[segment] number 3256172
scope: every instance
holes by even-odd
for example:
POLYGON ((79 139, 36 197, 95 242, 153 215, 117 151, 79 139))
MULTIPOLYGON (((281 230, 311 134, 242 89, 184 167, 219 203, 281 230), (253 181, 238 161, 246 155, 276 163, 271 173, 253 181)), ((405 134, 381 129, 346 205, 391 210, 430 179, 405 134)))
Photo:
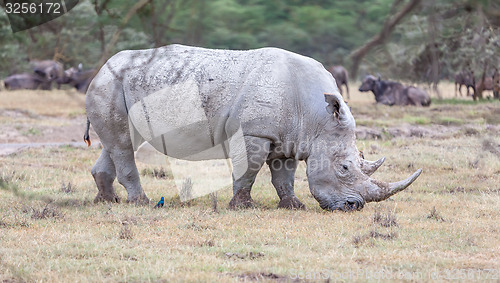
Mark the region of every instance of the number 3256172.
POLYGON ((46 2, 44 3, 6 3, 5 8, 5 12, 8 14, 51 14, 49 13, 57 14, 61 14, 61 3, 50 3, 46 2))

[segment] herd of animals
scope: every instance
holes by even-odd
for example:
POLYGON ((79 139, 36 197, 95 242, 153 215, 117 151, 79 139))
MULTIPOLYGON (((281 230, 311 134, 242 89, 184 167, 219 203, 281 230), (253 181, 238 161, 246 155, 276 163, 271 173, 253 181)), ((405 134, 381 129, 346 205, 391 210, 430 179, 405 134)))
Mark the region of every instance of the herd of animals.
MULTIPOLYGON (((76 68, 74 67, 64 70, 62 63, 52 60, 34 60, 29 62, 32 68, 32 73, 22 73, 10 75, 4 79, 5 88, 9 90, 24 89, 33 89, 51 90, 53 83, 57 84, 57 88, 60 89, 61 85, 69 85, 75 88, 81 93, 85 93, 96 72, 96 69, 82 70, 82 63, 76 68)), ((367 75, 363 80, 361 85, 358 91, 365 92, 373 92, 376 102, 387 105, 404 105, 429 106, 431 102, 430 96, 423 90, 417 87, 411 86, 405 86, 398 82, 383 80, 372 75, 367 75)), ((455 96, 463 96, 462 91, 462 86, 466 87, 468 97, 472 94, 481 87, 480 82, 477 83, 473 73, 469 71, 462 71, 454 74, 455 92, 455 96)), ((350 98, 348 80, 348 72, 343 66, 335 65, 327 69, 335 78, 340 94, 343 95, 343 88, 345 88, 348 101, 350 98)), ((489 90, 494 92, 494 97, 498 99, 498 95, 500 88, 500 81, 497 69, 492 77, 486 76, 483 81, 482 90, 489 90)))
POLYGON ((4 78, 4 85, 7 90, 28 89, 33 89, 51 90, 54 83, 57 84, 57 88, 60 89, 61 85, 67 84, 75 88, 81 93, 85 93, 95 73, 95 69, 82 70, 82 63, 76 68, 74 67, 64 70, 63 65, 59 62, 52 60, 34 60, 30 62, 32 73, 24 73, 14 74, 4 78))
MULTIPOLYGON (((366 75, 358 91, 365 92, 372 91, 375 97, 377 103, 389 105, 404 105, 429 106, 431 102, 430 96, 422 89, 412 86, 405 86, 398 82, 383 80, 372 75, 366 75)), ((462 71, 454 74, 455 96, 463 96, 462 91, 462 86, 466 87, 467 91, 467 96, 473 95, 475 91, 482 87, 483 90, 493 92, 494 98, 500 98, 500 75, 497 68, 491 76, 485 76, 484 80, 478 79, 477 81, 472 71, 462 71)), ((348 72, 342 65, 333 66, 328 69, 336 80, 340 92, 343 96, 343 86, 345 86, 347 94, 347 99, 350 99, 348 84, 348 72)))
POLYGON ((473 72, 469 71, 465 71, 459 72, 454 75, 455 89, 455 96, 458 96, 458 92, 462 97, 463 95, 461 90, 463 85, 465 86, 467 91, 467 96, 471 95, 482 86, 483 90, 493 91, 495 98, 499 98, 500 86, 500 75, 496 67, 492 76, 485 76, 481 86, 481 80, 477 82, 473 72), (470 93, 470 88, 472 90, 470 93))

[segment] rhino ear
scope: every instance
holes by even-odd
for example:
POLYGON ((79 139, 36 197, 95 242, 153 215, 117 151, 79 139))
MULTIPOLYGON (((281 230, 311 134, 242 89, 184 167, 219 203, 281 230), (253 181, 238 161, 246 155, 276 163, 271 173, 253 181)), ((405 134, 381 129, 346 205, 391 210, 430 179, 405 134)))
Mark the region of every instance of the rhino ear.
POLYGON ((328 104, 328 106, 326 108, 329 114, 333 114, 334 116, 334 117, 338 118, 339 114, 340 107, 340 103, 337 96, 333 94, 324 93, 326 94, 323 95, 325 96, 325 100, 328 104))
POLYGON ((347 105, 339 94, 332 94, 324 93, 325 100, 328 104, 326 108, 329 114, 333 114, 334 118, 340 122, 338 123, 345 127, 355 127, 354 119, 347 105))

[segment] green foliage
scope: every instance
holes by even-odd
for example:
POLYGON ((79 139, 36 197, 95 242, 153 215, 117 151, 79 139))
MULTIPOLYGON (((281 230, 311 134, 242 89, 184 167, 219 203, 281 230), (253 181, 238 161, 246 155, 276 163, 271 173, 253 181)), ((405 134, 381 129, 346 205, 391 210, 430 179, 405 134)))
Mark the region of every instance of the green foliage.
POLYGON ((277 0, 273 1, 257 0, 216 0, 212 1, 180 0, 152 0, 135 14, 124 28, 122 22, 129 9, 138 1, 128 0, 82 0, 70 13, 51 22, 27 31, 12 34, 5 14, 0 11, 0 75, 4 76, 16 72, 29 70, 28 59, 45 59, 54 58, 64 63, 68 67, 83 63, 85 67, 93 67, 100 59, 106 46, 110 49, 109 56, 120 50, 146 48, 174 43, 182 43, 212 48, 247 49, 268 46, 276 46, 311 56, 327 64, 342 63, 350 50, 360 45, 369 37, 376 33, 388 14, 391 0, 379 0, 375 3, 365 0, 354 2, 345 0, 339 1, 328 0, 322 1, 277 0), (115 32, 123 28, 116 46, 107 46, 115 32))
MULTIPOLYGON (((126 16, 138 0, 82 0, 69 14, 29 30, 12 34, 7 17, 0 9, 0 76, 5 76, 14 72, 29 71, 28 60, 33 59, 55 59, 64 63, 66 68, 82 63, 85 68, 94 67, 103 56, 109 57, 120 50, 150 48, 173 43, 180 43, 210 48, 247 49, 269 46, 279 47, 313 57, 326 65, 341 64, 350 67, 349 54, 380 32, 383 23, 403 7, 407 1, 381 0, 372 1, 324 0, 217 0, 209 1, 187 0, 151 0, 124 23, 126 16), (119 31, 117 44, 110 46, 111 39, 119 31)), ((404 79, 414 81, 429 81, 429 68, 433 54, 438 54, 440 76, 449 78, 458 70, 472 68, 478 75, 486 61, 489 66, 499 66, 499 22, 494 11, 499 11, 498 4, 489 0, 434 1, 424 0, 421 5, 408 16, 396 28, 388 41, 372 50, 365 58, 360 67, 359 75, 380 73, 385 78, 404 79)))
POLYGON ((500 47, 500 22, 496 16, 500 11, 500 5, 488 0, 480 1, 470 0, 456 1, 440 0, 438 1, 424 1, 419 10, 404 20, 395 30, 390 41, 379 47, 365 59, 363 69, 373 73, 374 69, 385 77, 415 81, 428 82, 432 81, 431 68, 433 60, 437 61, 440 80, 446 79, 453 80, 453 74, 463 70, 473 70, 477 82, 482 74, 484 66, 487 65, 486 75, 491 76, 495 67, 500 69, 500 55, 498 51, 500 47))

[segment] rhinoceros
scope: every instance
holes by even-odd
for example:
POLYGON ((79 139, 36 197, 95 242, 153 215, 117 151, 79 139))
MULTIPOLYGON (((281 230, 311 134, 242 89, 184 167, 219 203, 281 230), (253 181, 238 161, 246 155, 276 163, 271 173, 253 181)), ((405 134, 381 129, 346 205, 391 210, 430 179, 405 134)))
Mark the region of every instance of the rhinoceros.
POLYGON ((238 131, 242 133, 242 143, 233 143, 231 139, 226 151, 233 163, 233 196, 228 208, 245 208, 254 206, 250 193, 257 174, 265 162, 269 165, 272 182, 280 199, 279 208, 305 208, 294 194, 294 175, 299 161, 304 160, 307 165, 306 171, 310 192, 324 210, 360 210, 366 202, 381 201, 406 188, 421 174, 421 168, 404 181, 388 183, 372 179, 370 175, 381 165, 385 158, 372 162, 363 159, 355 144, 355 120, 339 92, 332 76, 320 63, 310 58, 277 48, 266 48, 244 51, 216 50, 178 45, 169 45, 161 48, 118 52, 106 62, 92 81, 86 94, 87 128, 83 139, 90 145, 89 128, 91 123, 103 146, 102 152, 91 170, 99 191, 94 201, 120 201, 112 185, 116 177, 128 193, 127 202, 144 203, 150 202, 142 188, 134 157, 136 146, 146 140, 167 155, 182 155, 181 151, 195 151, 221 144, 238 131), (184 119, 205 115, 206 119, 188 126, 182 123, 184 119), (159 131, 166 124, 179 126, 178 130, 159 131), (132 113, 142 113, 144 117, 130 117, 132 113), (161 134, 154 136, 147 134, 156 130, 161 134), (169 144, 169 140, 177 140, 180 144, 169 144), (165 144, 177 150, 165 149, 165 144), (151 121, 160 121, 154 127, 151 121), (243 162, 249 166, 237 166, 243 162))

